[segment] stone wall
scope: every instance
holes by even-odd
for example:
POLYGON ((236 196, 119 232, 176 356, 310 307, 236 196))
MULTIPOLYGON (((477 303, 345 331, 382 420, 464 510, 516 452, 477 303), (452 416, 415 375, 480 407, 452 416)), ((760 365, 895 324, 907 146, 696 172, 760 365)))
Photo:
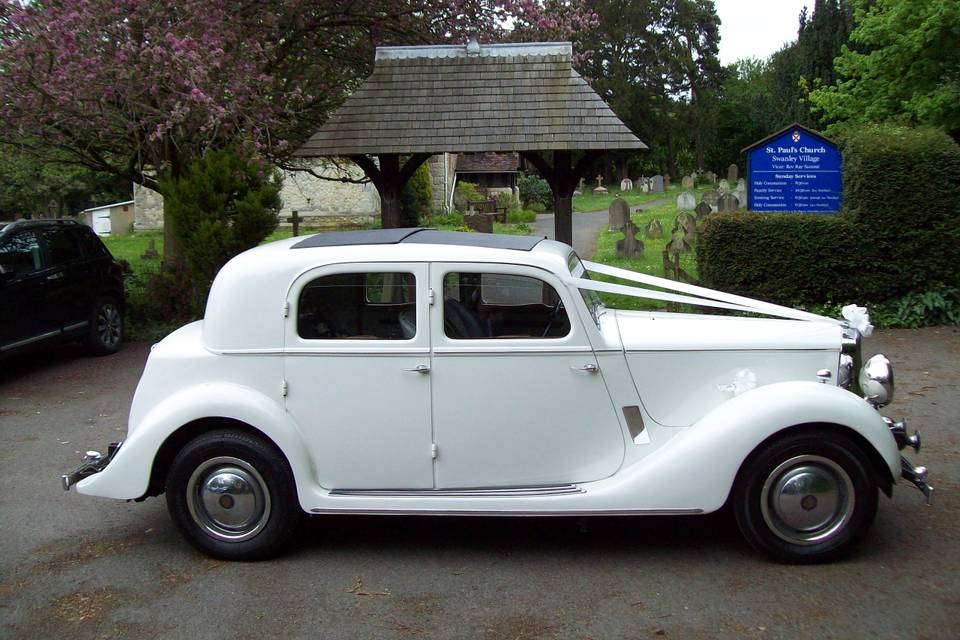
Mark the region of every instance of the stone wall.
POLYGON ((135 183, 133 187, 134 205, 134 230, 162 229, 163 225, 163 197, 157 192, 135 183))
POLYGON ((454 183, 456 164, 456 154, 445 153, 432 156, 428 161, 428 167, 431 177, 432 199, 432 210, 447 212, 449 202, 454 183), (444 170, 446 164, 446 172, 444 170))

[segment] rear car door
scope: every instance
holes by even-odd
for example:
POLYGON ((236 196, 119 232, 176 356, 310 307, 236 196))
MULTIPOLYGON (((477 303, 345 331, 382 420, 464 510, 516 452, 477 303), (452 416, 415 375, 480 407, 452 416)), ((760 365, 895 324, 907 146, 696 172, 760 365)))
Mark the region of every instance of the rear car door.
POLYGON ((44 273, 46 283, 43 313, 56 320, 58 326, 67 331, 77 330, 89 324, 96 293, 95 275, 89 262, 84 259, 76 232, 68 225, 57 224, 43 227, 40 232, 42 242, 45 246, 48 263, 44 273))
POLYGON ((33 229, 22 229, 0 241, 0 351, 6 351, 35 342, 59 333, 58 321, 42 311, 46 292, 45 269, 46 263, 37 232, 33 229))

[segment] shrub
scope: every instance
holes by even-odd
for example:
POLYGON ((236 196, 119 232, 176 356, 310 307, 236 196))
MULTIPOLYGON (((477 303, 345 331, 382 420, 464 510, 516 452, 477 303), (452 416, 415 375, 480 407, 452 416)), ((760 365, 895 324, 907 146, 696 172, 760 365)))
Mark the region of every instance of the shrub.
POLYGON ((552 191, 548 183, 539 176, 520 173, 518 179, 517 184, 522 205, 526 208, 533 208, 530 206, 536 204, 544 207, 541 210, 553 207, 553 196, 552 191))
POLYGON ((429 214, 432 203, 432 188, 428 166, 424 162, 414 173, 401 192, 401 205, 400 223, 401 227, 414 227, 419 226, 421 218, 429 214))
POLYGON ((190 304, 202 306, 215 274, 230 258, 261 243, 278 226, 277 214, 282 204, 279 195, 282 178, 278 171, 268 169, 260 160, 245 158, 233 149, 208 151, 203 157, 188 166, 182 175, 176 178, 167 175, 161 178, 160 188, 165 200, 165 209, 172 217, 184 260, 185 276, 198 284, 190 304))
MULTIPOLYGON (((844 302, 873 303, 906 300, 901 320, 908 320, 906 308, 920 308, 910 296, 960 282, 960 226, 956 204, 960 199, 960 148, 944 134, 933 130, 874 126, 848 131, 843 142, 844 184, 844 212, 837 216, 789 214, 728 214, 709 217, 704 223, 697 247, 698 272, 705 285, 786 304, 839 303, 844 302)), ((927 315, 941 314, 933 297, 923 298, 927 315)))
POLYGON ((464 211, 468 210, 470 202, 482 201, 487 199, 485 195, 478 191, 476 184, 464 181, 458 181, 454 194, 454 202, 457 210, 464 211))
POLYGON ((525 223, 534 222, 536 219, 536 213, 531 210, 516 210, 507 212, 507 223, 525 223))
POLYGON ((514 200, 512 192, 498 192, 495 198, 498 208, 504 208, 508 213, 517 210, 518 206, 515 200, 514 200))

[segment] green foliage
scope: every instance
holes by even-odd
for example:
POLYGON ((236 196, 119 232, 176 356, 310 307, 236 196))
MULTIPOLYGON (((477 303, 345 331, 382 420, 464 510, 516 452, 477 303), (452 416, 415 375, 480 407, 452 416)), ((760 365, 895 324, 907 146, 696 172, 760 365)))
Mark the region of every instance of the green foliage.
POLYGON ((790 305, 872 303, 882 321, 909 326, 919 324, 918 313, 949 320, 956 289, 943 289, 960 281, 960 220, 957 215, 960 198, 960 147, 936 130, 872 126, 849 131, 844 139, 844 212, 839 216, 819 216, 795 214, 725 214, 707 218, 696 249, 700 275, 707 286, 790 305))
POLYGON ((465 181, 457 181, 454 193, 454 204, 457 210, 462 211, 468 210, 470 202, 476 202, 486 200, 486 196, 479 191, 476 184, 465 181))
POLYGON ((553 193, 547 181, 537 175, 521 173, 518 177, 517 184, 522 205, 527 208, 534 208, 530 205, 539 204, 545 209, 553 207, 553 193))
POLYGON ((401 192, 401 215, 400 227, 414 227, 419 226, 421 218, 429 214, 432 203, 432 188, 428 166, 425 162, 416 170, 401 192))
POLYGON ((910 124, 923 123, 941 127, 957 138, 960 134, 960 49, 957 45, 960 4, 953 0, 853 0, 856 7, 856 26, 851 35, 852 47, 845 47, 835 62, 837 81, 811 94, 811 100, 827 118, 843 123, 857 123, 895 121, 910 124))
POLYGON ((514 210, 512 211, 508 211, 507 216, 507 223, 526 223, 535 222, 537 214, 531 210, 514 210))
POLYGON ((512 192, 500 192, 496 194, 495 199, 498 208, 504 208, 508 212, 510 212, 518 209, 518 206, 513 197, 512 192))
POLYGON ((258 160, 244 158, 233 149, 208 151, 203 157, 190 165, 178 179, 166 175, 159 181, 165 200, 165 211, 172 219, 185 261, 186 272, 198 285, 198 291, 188 300, 194 312, 198 313, 211 283, 218 270, 233 256, 258 244, 277 227, 277 214, 282 204, 278 194, 282 179, 278 171, 268 169, 258 160))

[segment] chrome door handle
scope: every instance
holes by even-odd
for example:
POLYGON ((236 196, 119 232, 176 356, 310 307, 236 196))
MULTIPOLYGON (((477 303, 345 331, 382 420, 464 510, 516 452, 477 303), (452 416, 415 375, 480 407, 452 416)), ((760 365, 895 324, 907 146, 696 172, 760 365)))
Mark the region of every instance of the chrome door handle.
POLYGON ((430 372, 430 366, 425 364, 420 364, 413 368, 405 368, 404 371, 415 372, 423 374, 426 374, 430 372))
POLYGON ((64 273, 62 271, 46 276, 46 280, 49 281, 56 280, 64 277, 64 273))
POLYGON ((595 364, 589 363, 579 367, 575 366, 570 366, 571 370, 577 371, 581 371, 589 373, 595 373, 599 372, 599 367, 595 364))

